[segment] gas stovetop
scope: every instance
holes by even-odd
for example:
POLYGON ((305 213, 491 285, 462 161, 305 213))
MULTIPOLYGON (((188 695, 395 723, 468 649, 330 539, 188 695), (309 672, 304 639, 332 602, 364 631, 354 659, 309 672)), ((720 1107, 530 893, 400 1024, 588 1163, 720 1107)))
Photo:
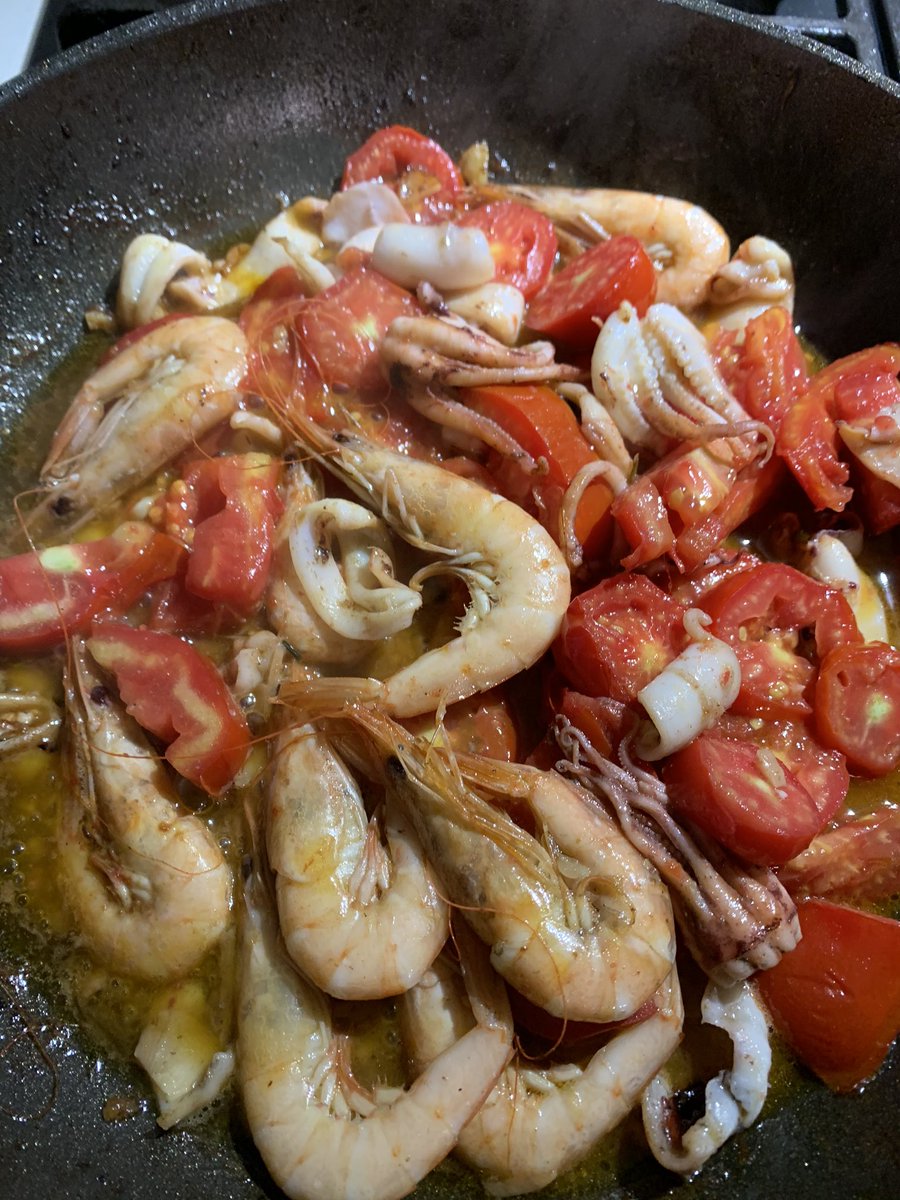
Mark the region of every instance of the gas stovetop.
MULTIPOLYGON (((871 68, 900 82, 900 0, 719 0, 726 7, 760 16, 779 26, 799 32, 854 58, 871 68)), ((177 6, 186 0, 3 0, 4 5, 11 5, 12 17, 0 16, 0 26, 12 19, 17 25, 15 32, 21 44, 23 40, 22 26, 31 19, 33 31, 29 56, 16 64, 0 63, 0 71, 5 66, 8 74, 41 61, 83 40, 141 17, 177 6)))

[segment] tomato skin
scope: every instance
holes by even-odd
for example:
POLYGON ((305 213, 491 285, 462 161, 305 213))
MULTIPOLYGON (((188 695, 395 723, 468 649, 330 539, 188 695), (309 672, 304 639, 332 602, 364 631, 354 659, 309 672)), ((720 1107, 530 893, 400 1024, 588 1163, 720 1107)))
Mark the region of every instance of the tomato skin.
POLYGON ((584 252, 551 277, 530 303, 526 316, 527 327, 576 349, 589 349, 596 340, 597 330, 594 318, 606 319, 625 301, 632 303, 640 316, 644 315, 655 297, 657 281, 654 267, 638 239, 625 234, 600 243, 584 252))
POLYGON ((95 625, 87 644, 94 659, 115 677, 119 692, 129 714, 143 727, 167 743, 166 757, 175 770, 211 795, 218 795, 229 786, 245 761, 251 739, 246 721, 213 663, 190 644, 170 634, 106 622, 95 625))
POLYGON ((174 540, 142 522, 132 521, 119 526, 112 535, 96 541, 53 547, 0 560, 0 654, 28 654, 42 652, 63 644, 68 634, 85 630, 95 615, 108 607, 123 611, 135 603, 152 584, 176 574, 185 552, 174 540))
POLYGON ((885 643, 865 643, 836 646, 822 662, 815 690, 816 725, 820 737, 825 744, 843 753, 854 770, 869 776, 883 776, 895 769, 900 762, 900 651, 885 643))
POLYGON ((805 849, 841 804, 846 793, 846 772, 837 756, 830 758, 798 729, 787 735, 787 745, 779 748, 777 738, 750 740, 729 736, 727 727, 703 733, 667 760, 662 769, 673 813, 689 820, 742 859, 758 865, 782 865, 805 849), (774 783, 759 756, 760 749, 770 750, 779 761, 783 781, 774 783))
POLYGON ((634 713, 622 703, 606 697, 592 697, 569 688, 562 688, 559 696, 553 704, 555 711, 569 720, 571 724, 581 731, 593 747, 601 756, 610 758, 625 736, 636 728, 637 719, 634 713))
POLYGON ((635 699, 639 691, 681 652, 688 640, 683 627, 685 609, 644 576, 623 574, 604 581, 575 598, 570 604, 552 649, 557 666, 571 687, 590 696, 607 696, 627 703, 635 699))
POLYGON ((757 985, 779 1031, 802 1062, 839 1093, 852 1090, 876 1073, 900 1027, 900 922, 815 899, 797 905, 802 937, 796 948, 784 956, 776 966, 755 976, 757 985))
MULTIPOLYGON (((519 748, 518 730, 508 701, 502 689, 493 689, 448 706, 442 722, 442 728, 452 750, 457 753, 474 754, 507 762, 516 761, 519 748)), ((431 714, 405 721, 404 726, 418 736, 433 736, 434 722, 431 714)))
MULTIPOLYGON (((559 515, 565 492, 581 468, 598 459, 581 432, 576 418, 562 397, 545 385, 481 387, 461 390, 460 399, 470 408, 500 425, 534 460, 545 459, 548 471, 537 480, 524 472, 516 463, 498 457, 487 465, 504 494, 535 514, 555 539, 559 538, 559 515)), ((605 551, 611 527, 609 511, 613 498, 611 491, 601 479, 590 485, 584 492, 575 515, 574 529, 588 560, 596 559, 605 551)))
POLYGON ((820 660, 837 645, 862 640, 850 606, 841 594, 783 564, 764 564, 726 579, 702 598, 702 607, 713 619, 712 632, 732 646, 741 664, 742 678, 740 693, 731 711, 750 716, 795 719, 809 715, 812 710, 808 693, 815 677, 815 666, 791 650, 801 630, 813 629, 817 654, 820 660))
POLYGON ((371 180, 379 180, 389 184, 398 182, 405 173, 414 170, 433 176, 445 190, 459 192, 463 186, 462 177, 449 155, 432 139, 406 126, 394 125, 376 131, 347 159, 341 183, 342 190, 355 184, 371 180))
POLYGON ((515 285, 528 300, 537 293, 549 277, 557 251, 557 239, 553 224, 546 216, 527 206, 513 201, 501 201, 470 210, 456 220, 462 226, 480 228, 488 238, 495 265, 494 281, 515 285))

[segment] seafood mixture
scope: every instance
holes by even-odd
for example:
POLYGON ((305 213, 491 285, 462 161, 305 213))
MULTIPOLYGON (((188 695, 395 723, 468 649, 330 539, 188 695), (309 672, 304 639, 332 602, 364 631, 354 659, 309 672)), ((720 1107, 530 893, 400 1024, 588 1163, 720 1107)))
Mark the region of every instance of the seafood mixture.
POLYGON ((350 157, 334 195, 302 198, 221 259, 149 232, 124 249, 115 312, 91 309, 89 328, 113 336, 55 431, 34 496, 20 498, 15 534, 28 542, 0 562, 0 749, 5 759, 5 836, 17 840, 31 921, 51 931, 71 1004, 146 1070, 165 1130, 235 1094, 269 1174, 291 1200, 385 1200, 406 1195, 449 1154, 467 1164, 493 1196, 536 1192, 588 1158, 631 1114, 640 1113, 648 1151, 669 1171, 687 1178, 763 1110, 775 1044, 836 1091, 854 1090, 877 1071, 900 1027, 900 923, 890 916, 900 885, 900 678, 889 531, 900 525, 900 346, 880 345, 824 366, 793 326, 794 274, 788 251, 760 235, 736 248, 712 215, 681 199, 614 190, 515 185, 495 179, 484 143, 454 159, 425 135, 397 125, 377 132, 350 157))

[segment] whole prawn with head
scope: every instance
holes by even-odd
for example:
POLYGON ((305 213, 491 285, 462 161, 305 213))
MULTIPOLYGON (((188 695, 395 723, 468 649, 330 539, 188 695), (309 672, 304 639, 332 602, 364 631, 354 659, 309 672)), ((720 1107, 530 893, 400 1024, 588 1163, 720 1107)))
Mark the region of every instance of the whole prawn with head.
POLYGON ((128 493, 237 410, 240 399, 239 387, 246 368, 246 338, 236 323, 218 316, 177 319, 150 330, 112 356, 82 385, 57 429, 40 477, 49 492, 31 514, 30 525, 37 531, 77 528, 104 506, 128 493))

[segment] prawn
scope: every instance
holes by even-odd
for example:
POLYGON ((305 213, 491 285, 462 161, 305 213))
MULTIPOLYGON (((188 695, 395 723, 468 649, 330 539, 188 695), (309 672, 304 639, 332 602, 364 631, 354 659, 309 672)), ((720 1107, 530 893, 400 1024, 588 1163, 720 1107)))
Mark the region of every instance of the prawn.
POLYGON ((160 759, 152 754, 136 723, 130 719, 89 662, 84 642, 73 641, 66 679, 68 765, 72 779, 62 807, 57 849, 64 891, 75 920, 92 956, 114 971, 139 980, 161 982, 180 978, 190 972, 219 940, 230 920, 231 873, 210 830, 195 816, 181 810, 160 759))
POLYGON ((489 198, 515 198, 539 210, 565 230, 570 230, 592 242, 630 233, 642 242, 658 269, 657 300, 688 309, 698 306, 706 299, 711 279, 729 260, 730 244, 724 229, 705 209, 686 201, 662 195, 617 189, 578 189, 549 186, 491 186, 479 190, 489 198))
POLYGON ((493 980, 469 973, 476 1024, 430 1064, 406 1090, 380 1087, 367 1091, 353 1077, 347 1065, 347 1035, 335 1034, 327 998, 292 968, 279 946, 275 921, 258 876, 251 873, 245 892, 241 930, 237 1054, 240 1086, 252 1136, 276 1184, 293 1200, 393 1200, 406 1195, 454 1146, 461 1130, 493 1087, 511 1052, 512 1028, 502 1009, 493 980))
POLYGON ((419 840, 389 796, 382 810, 369 820, 356 779, 322 734, 307 726, 281 731, 276 744, 268 794, 267 851, 274 874, 280 923, 289 955, 311 981, 336 998, 360 1000, 395 995, 411 987, 437 956, 448 934, 447 907, 438 894, 419 840))
MULTIPOLYGON (((639 1101, 644 1088, 671 1056, 681 1038, 683 1013, 677 973, 673 970, 648 1006, 652 1011, 644 1019, 613 1032, 593 1054, 564 1057, 543 1068, 519 1054, 508 1064, 482 1107, 460 1134, 456 1156, 481 1173, 482 1185, 490 1195, 520 1195, 543 1188, 577 1164, 600 1139, 616 1127, 639 1101)), ((401 1029, 414 1066, 420 1070, 471 1027, 473 1017, 462 987, 458 965, 443 954, 424 978, 400 1002, 401 1029)), ((467 961, 483 947, 469 945, 460 937, 457 942, 467 961)))
POLYGON ((556 773, 462 754, 458 759, 447 749, 412 737, 374 705, 357 703, 346 681, 318 680, 300 686, 291 697, 308 721, 336 715, 371 744, 385 761, 389 793, 393 791, 418 834, 448 896, 491 950, 492 966, 530 1000, 558 1017, 592 1021, 620 1020, 632 1015, 656 990, 672 968, 675 950, 674 925, 667 889, 603 811, 556 773), (532 813, 538 834, 527 833, 484 795, 523 801, 532 813))
POLYGON ((443 560, 430 563, 409 580, 413 588, 440 572, 455 575, 468 585, 471 600, 458 627, 460 635, 424 654, 383 681, 368 681, 369 694, 392 716, 403 718, 436 711, 440 705, 460 700, 497 685, 536 662, 555 638, 570 599, 570 579, 565 559, 548 533, 517 505, 436 465, 387 450, 350 433, 331 434, 301 417, 284 415, 295 435, 334 474, 378 511, 390 527, 410 544, 443 560))
POLYGON ((151 330, 108 360, 82 385, 56 432, 41 473, 42 481, 50 491, 32 516, 45 522, 51 514, 70 529, 84 522, 94 509, 117 499, 149 477, 237 409, 246 362, 246 338, 236 323, 220 317, 194 317, 175 320, 151 330))

